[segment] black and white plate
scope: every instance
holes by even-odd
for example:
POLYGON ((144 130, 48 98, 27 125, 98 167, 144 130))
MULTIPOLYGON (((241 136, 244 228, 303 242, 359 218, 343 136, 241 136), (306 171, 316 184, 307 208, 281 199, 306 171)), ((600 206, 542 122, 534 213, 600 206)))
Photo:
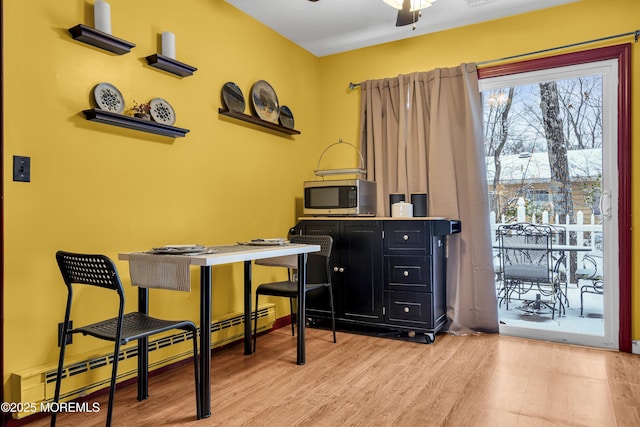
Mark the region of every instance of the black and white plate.
POLYGON ((231 82, 227 82, 222 89, 222 97, 224 105, 228 110, 240 113, 243 113, 245 109, 245 101, 244 96, 240 88, 235 83, 231 82))
POLYGON ((269 83, 263 80, 259 80, 252 86, 251 95, 253 108, 256 114, 261 119, 273 123, 278 124, 279 110, 279 105, 277 96, 274 90, 269 83))
POLYGON ((176 119, 175 113, 171 105, 165 100, 161 98, 155 98, 150 101, 150 114, 154 121, 167 125, 172 125, 175 123, 176 119))
POLYGON ((101 109, 121 114, 124 110, 125 104, 123 96, 116 87, 109 83, 103 82, 95 86, 93 93, 96 106, 101 109))
POLYGON ((281 125, 286 128, 293 129, 294 127, 294 120, 293 115, 289 107, 284 105, 280 107, 280 109, 279 120, 281 125))

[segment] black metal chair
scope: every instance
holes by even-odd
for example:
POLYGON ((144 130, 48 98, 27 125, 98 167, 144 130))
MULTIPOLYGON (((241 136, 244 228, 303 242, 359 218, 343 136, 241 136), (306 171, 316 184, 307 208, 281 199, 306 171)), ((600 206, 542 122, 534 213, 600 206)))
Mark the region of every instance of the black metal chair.
POLYGON ((582 259, 582 267, 577 269, 575 274, 578 281, 583 280, 591 282, 580 287, 580 302, 581 300, 580 316, 583 317, 584 305, 584 293, 589 293, 599 295, 603 295, 604 291, 604 274, 600 266, 602 260, 602 256, 597 254, 586 254, 582 259))
MULTIPOLYGON (((63 279, 68 291, 64 322, 60 339, 60 354, 55 387, 54 402, 59 402, 65 351, 68 336, 79 333, 114 342, 113 360, 106 425, 110 427, 112 417, 114 396, 117 374, 120 346, 132 341, 146 338, 152 335, 175 329, 188 331, 192 333, 193 345, 197 410, 196 415, 200 420, 200 392, 198 370, 197 345, 197 327, 192 321, 184 320, 177 321, 157 319, 138 312, 124 313, 125 300, 123 287, 113 261, 105 255, 80 254, 58 251, 56 257, 63 279), (71 329, 69 323, 72 305, 74 284, 94 286, 117 292, 119 298, 118 317, 71 329)), ((51 426, 55 426, 56 420, 56 413, 52 412, 51 426)))
POLYGON ((507 310, 509 302, 512 298, 524 300, 523 309, 528 312, 539 313, 542 307, 550 308, 553 320, 557 309, 559 317, 564 313, 563 297, 565 298, 561 288, 558 270, 559 264, 553 259, 553 238, 557 231, 553 226, 525 223, 516 223, 500 226, 497 231, 499 242, 500 259, 504 291, 500 303, 505 300, 507 310), (533 291, 535 295, 528 294, 533 291))
MULTIPOLYGON (((290 243, 309 244, 320 245, 321 249, 319 252, 315 252, 307 254, 308 260, 308 266, 314 259, 321 259, 323 268, 317 270, 317 275, 322 277, 316 277, 315 270, 313 275, 308 275, 305 290, 306 293, 323 288, 328 288, 332 322, 333 342, 336 343, 335 320, 335 315, 332 286, 331 283, 330 259, 333 242, 332 236, 318 235, 295 235, 290 238, 290 243)), ((253 351, 256 351, 257 319, 258 303, 260 295, 267 295, 279 297, 288 297, 292 316, 292 334, 295 334, 293 327, 293 299, 298 298, 298 284, 295 274, 289 274, 289 280, 278 282, 265 283, 258 286, 256 290, 256 296, 253 341, 253 351)))

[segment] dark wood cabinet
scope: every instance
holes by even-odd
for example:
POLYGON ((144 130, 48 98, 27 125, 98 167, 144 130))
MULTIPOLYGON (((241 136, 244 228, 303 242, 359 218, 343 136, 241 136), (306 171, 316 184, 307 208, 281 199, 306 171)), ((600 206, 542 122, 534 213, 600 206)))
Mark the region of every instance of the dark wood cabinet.
MULTIPOLYGON (((292 231, 297 234, 324 234, 333 236, 334 244, 331 262, 334 297, 337 321, 398 331, 424 334, 426 342, 432 342, 436 334, 446 326, 446 236, 460 231, 460 222, 436 219, 420 219, 402 220, 369 218, 364 219, 311 218, 300 221, 292 231)), ((307 295, 307 317, 312 320, 330 317, 328 291, 307 295)), ((313 277, 315 267, 310 259, 308 270, 309 277, 313 277)))
MULTIPOLYGON (((331 258, 332 280, 336 313, 340 319, 356 321, 382 321, 383 314, 382 267, 380 261, 382 254, 382 229, 380 221, 303 221, 296 228, 296 232, 303 234, 329 235, 335 240, 331 258)), ((311 317, 330 317, 328 290, 324 289, 313 294, 308 294, 307 305, 307 315, 311 317)), ((312 277, 315 267, 311 259, 308 268, 308 276, 312 277)))

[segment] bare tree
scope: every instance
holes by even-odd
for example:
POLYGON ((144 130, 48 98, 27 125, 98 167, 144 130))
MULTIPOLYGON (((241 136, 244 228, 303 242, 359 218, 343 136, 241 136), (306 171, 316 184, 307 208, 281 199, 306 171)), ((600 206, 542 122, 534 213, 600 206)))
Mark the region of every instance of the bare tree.
POLYGON ((574 149, 597 148, 602 147, 602 94, 601 79, 586 77, 577 77, 572 79, 563 80, 558 82, 558 89, 561 112, 565 120, 565 132, 568 145, 568 149, 574 149))
POLYGON ((551 174, 550 185, 555 212, 559 214, 563 223, 566 215, 573 215, 573 202, 569 171, 567 152, 567 144, 563 129, 563 123, 560 114, 560 108, 557 85, 556 82, 545 82, 539 84, 540 92, 540 107, 542 114, 542 121, 547 142, 549 162, 551 174))
MULTIPOLYGON (((508 91, 506 98, 502 97, 502 99, 490 106, 489 113, 489 122, 491 125, 486 127, 487 133, 484 140, 489 141, 489 151, 488 155, 492 155, 493 157, 495 172, 493 180, 493 188, 497 189, 500 183, 501 169, 501 164, 500 157, 509 137, 509 114, 511 107, 514 94, 514 89, 512 86, 508 91)), ((498 192, 494 192, 493 206, 500 206, 500 201, 498 192)))

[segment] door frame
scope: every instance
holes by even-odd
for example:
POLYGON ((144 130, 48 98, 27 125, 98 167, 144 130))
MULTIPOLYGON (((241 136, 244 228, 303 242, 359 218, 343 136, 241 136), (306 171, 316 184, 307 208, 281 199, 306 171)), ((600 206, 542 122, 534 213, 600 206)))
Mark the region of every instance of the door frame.
POLYGON ((618 341, 619 351, 626 352, 632 352, 632 312, 631 289, 632 284, 631 215, 631 95, 631 44, 627 43, 548 57, 494 66, 478 69, 478 78, 480 79, 541 70, 613 59, 618 59, 618 126, 617 133, 618 193, 618 240, 619 258, 618 262, 619 272, 619 322, 618 341))

